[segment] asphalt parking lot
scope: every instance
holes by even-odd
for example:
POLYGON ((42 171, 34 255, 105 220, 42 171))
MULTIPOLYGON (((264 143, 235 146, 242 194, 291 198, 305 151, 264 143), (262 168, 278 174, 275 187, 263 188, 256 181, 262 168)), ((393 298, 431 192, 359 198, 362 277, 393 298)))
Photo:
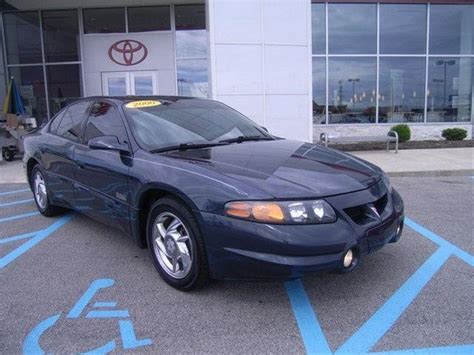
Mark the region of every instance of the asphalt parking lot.
POLYGON ((474 179, 470 176, 447 177, 396 177, 391 180, 405 200, 407 224, 401 240, 366 258, 360 268, 351 274, 339 275, 330 273, 307 275, 304 279, 285 282, 213 282, 203 290, 191 293, 179 292, 166 285, 153 268, 147 250, 138 249, 128 237, 77 213, 55 218, 45 218, 38 214, 26 184, 0 184, 0 354, 53 352, 136 353, 154 352, 167 353, 304 353, 355 352, 359 353, 418 352, 474 353, 473 282, 474 179))

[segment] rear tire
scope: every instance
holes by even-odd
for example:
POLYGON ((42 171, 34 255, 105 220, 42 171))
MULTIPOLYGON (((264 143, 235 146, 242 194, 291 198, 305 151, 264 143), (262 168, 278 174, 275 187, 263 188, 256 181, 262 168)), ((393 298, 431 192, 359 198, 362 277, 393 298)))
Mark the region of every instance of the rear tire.
POLYGON ((203 240, 197 221, 189 209, 177 199, 166 197, 158 200, 150 207, 147 223, 147 241, 153 263, 163 280, 176 289, 187 291, 203 287, 208 281, 209 277, 207 257, 203 240))
POLYGON ((8 149, 4 149, 2 152, 3 157, 5 161, 12 161, 14 160, 15 152, 12 150, 8 149))
POLYGON ((39 165, 35 165, 32 170, 30 176, 30 185, 32 189, 36 206, 40 213, 46 217, 50 217, 55 216, 64 212, 65 210, 58 206, 52 205, 49 200, 49 192, 47 187, 47 183, 45 177, 44 172, 39 165))

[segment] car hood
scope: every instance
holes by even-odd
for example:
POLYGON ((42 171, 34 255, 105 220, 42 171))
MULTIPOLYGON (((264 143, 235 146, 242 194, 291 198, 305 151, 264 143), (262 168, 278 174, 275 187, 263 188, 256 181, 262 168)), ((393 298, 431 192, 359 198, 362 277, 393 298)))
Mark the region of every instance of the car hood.
POLYGON ((275 198, 298 198, 331 196, 365 189, 372 185, 380 179, 382 173, 380 169, 369 163, 344 153, 317 145, 289 140, 280 139, 271 141, 246 142, 194 150, 167 152, 166 156, 182 160, 188 160, 228 177, 249 184, 271 195, 275 198))

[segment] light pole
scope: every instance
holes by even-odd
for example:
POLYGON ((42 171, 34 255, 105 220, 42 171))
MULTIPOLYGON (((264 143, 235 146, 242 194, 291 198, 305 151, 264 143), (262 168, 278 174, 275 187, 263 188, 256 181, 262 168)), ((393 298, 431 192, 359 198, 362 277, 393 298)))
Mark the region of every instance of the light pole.
POLYGON ((447 76, 447 65, 453 66, 456 62, 455 60, 438 60, 437 62, 436 60, 436 65, 444 65, 444 88, 443 105, 443 109, 445 109, 446 105, 446 100, 447 82, 446 84, 447 76))
POLYGON ((354 97, 355 93, 355 83, 360 81, 360 78, 350 78, 349 77, 348 82, 352 82, 352 107, 352 111, 354 111, 355 105, 355 101, 354 97))

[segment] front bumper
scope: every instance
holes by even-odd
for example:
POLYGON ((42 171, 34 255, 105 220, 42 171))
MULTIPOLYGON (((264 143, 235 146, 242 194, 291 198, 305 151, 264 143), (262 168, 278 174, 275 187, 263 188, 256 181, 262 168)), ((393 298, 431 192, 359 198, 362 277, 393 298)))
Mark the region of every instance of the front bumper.
POLYGON ((394 208, 393 197, 390 193, 387 206, 379 221, 363 225, 356 225, 343 211, 345 206, 353 205, 363 200, 367 201, 388 192, 382 187, 377 185, 376 188, 326 199, 338 212, 338 219, 335 223, 315 225, 272 225, 241 220, 225 216, 201 212, 203 234, 205 239, 211 276, 216 279, 285 279, 298 277, 307 272, 341 269, 343 256, 351 248, 360 258, 381 248, 388 243, 398 241, 403 229, 403 204, 399 209, 394 208))

